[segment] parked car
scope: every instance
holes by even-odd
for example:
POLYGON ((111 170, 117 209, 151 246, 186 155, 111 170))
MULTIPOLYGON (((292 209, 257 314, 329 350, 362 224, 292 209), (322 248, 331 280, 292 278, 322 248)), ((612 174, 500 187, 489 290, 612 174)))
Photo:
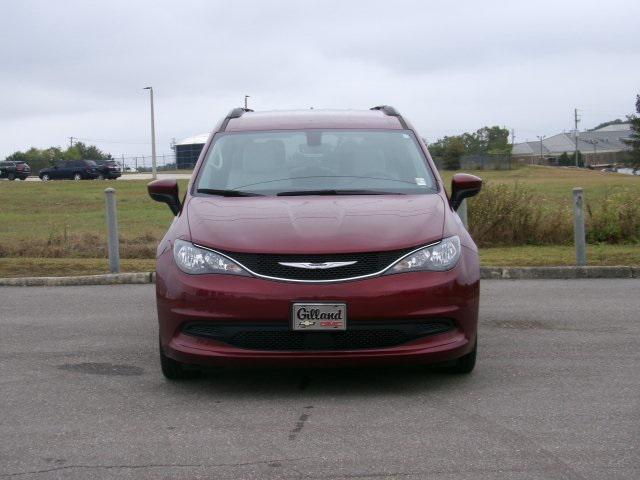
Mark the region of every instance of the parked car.
POLYGON ((29 165, 25 162, 17 161, 2 161, 0 164, 0 178, 6 178, 12 181, 16 179, 25 180, 31 173, 31 169, 29 165))
POLYGON ((477 248, 456 212, 463 199, 479 193, 482 180, 466 173, 453 176, 450 198, 423 141, 409 123, 393 107, 383 106, 364 111, 331 111, 259 112, 237 108, 221 121, 206 144, 182 202, 176 180, 157 180, 147 185, 151 198, 167 204, 176 217, 157 249, 156 292, 159 327, 160 362, 163 374, 170 379, 184 378, 207 366, 264 366, 268 365, 319 366, 445 363, 447 370, 458 373, 471 373, 476 362, 480 267, 477 248))
POLYGON ((122 173, 120 167, 116 161, 112 160, 106 160, 104 161, 96 162, 98 167, 99 174, 98 179, 115 179, 121 176, 122 173))
POLYGON ((44 181, 66 179, 80 180, 85 179, 95 179, 100 176, 100 172, 95 161, 91 160, 73 160, 69 161, 62 161, 58 162, 53 166, 40 170, 39 175, 40 179, 44 181))

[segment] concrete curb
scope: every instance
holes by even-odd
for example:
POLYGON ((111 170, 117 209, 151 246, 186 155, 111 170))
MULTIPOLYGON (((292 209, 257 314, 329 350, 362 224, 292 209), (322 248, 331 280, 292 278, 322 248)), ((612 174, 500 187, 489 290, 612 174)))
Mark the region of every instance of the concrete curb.
MULTIPOLYGON (((640 267, 622 266, 593 266, 585 267, 563 266, 555 267, 481 267, 481 279, 490 279, 518 280, 527 279, 573 279, 640 278, 640 267)), ((0 286, 70 286, 93 285, 134 284, 144 284, 155 283, 155 272, 138 272, 134 273, 108 274, 83 276, 53 277, 34 277, 0 278, 0 286)))
POLYGON ((0 286, 68 286, 91 285, 133 284, 146 284, 155 282, 155 272, 138 272, 136 273, 129 273, 111 274, 78 276, 56 277, 29 277, 7 278, 0 278, 0 286))
POLYGON ((615 278, 640 278, 640 267, 622 266, 587 266, 583 267, 571 266, 555 266, 551 267, 481 267, 481 278, 486 279, 592 279, 615 278))

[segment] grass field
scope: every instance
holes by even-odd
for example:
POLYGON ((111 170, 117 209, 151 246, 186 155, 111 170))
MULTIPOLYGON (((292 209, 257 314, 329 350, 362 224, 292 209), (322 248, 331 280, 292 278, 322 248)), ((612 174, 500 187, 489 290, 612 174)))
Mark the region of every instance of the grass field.
MULTIPOLYGON (((572 198, 572 188, 577 187, 583 187, 586 201, 598 201, 606 195, 620 190, 635 189, 640 190, 640 176, 636 176, 603 172, 582 169, 535 166, 528 166, 511 170, 502 170, 464 171, 481 177, 486 182, 494 184, 525 185, 529 187, 534 191, 543 195, 550 200, 571 204, 572 198)), ((445 171, 441 172, 448 190, 454 172, 445 171)))
MULTIPOLYGON (((167 207, 149 199, 146 192, 146 181, 13 182, 1 181, 0 187, 0 276, 90 273, 107 271, 104 189, 109 186, 116 187, 123 270, 152 270, 155 246, 170 224, 172 216, 167 207)), ((587 203, 597 203, 610 193, 622 190, 640 192, 640 177, 580 170, 537 167, 526 167, 508 171, 470 171, 492 184, 522 184, 543 196, 550 209, 558 205, 570 205, 572 187, 579 186, 584 188, 587 203)), ((483 265, 560 265, 573 263, 573 251, 570 245, 526 246, 482 249, 483 265)), ((589 259, 591 264, 640 264, 638 245, 591 245, 589 259)), ((444 172, 445 182, 449 185, 452 173, 444 172)), ((183 191, 188 181, 180 180, 180 186, 183 191)))

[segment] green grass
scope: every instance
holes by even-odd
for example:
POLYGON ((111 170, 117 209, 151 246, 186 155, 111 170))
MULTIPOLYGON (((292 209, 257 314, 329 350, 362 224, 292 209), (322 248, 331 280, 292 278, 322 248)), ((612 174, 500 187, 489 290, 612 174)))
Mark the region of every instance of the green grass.
MULTIPOLYGON (((525 167, 509 170, 465 170, 465 172, 481 177, 484 182, 499 184, 521 184, 526 185, 536 192, 555 202, 572 203, 572 188, 577 187, 583 187, 586 202, 596 202, 609 194, 622 190, 633 189, 640 190, 640 176, 636 176, 579 169, 536 166, 525 166, 525 167)), ((450 187, 451 179, 456 172, 441 171, 447 191, 450 187)))
MULTIPOLYGON (((0 277, 55 276, 67 276, 100 274, 109 273, 108 259, 86 258, 24 258, 0 258, 0 277)), ((146 272, 155 270, 155 259, 122 259, 121 264, 121 272, 146 272)))
MULTIPOLYGON (((152 257, 155 245, 167 229, 173 217, 167 206, 151 200, 146 193, 146 181, 124 181, 112 183, 92 181, 54 181, 50 182, 0 182, 0 257, 17 256, 40 257, 101 257, 104 253, 106 238, 105 188, 109 186, 116 188, 117 194, 119 233, 125 249, 124 256, 128 256, 126 249, 130 248, 132 257, 152 257)), ((186 188, 187 180, 180 180, 182 192, 186 188)))
MULTIPOLYGON (((555 266, 575 265, 575 250, 573 246, 543 245, 545 246, 528 246, 485 248, 480 249, 481 265, 486 266, 555 266)), ((588 265, 595 266, 603 266, 608 265, 612 266, 629 265, 636 266, 640 265, 640 245, 615 245, 599 244, 587 246, 587 255, 588 265)))

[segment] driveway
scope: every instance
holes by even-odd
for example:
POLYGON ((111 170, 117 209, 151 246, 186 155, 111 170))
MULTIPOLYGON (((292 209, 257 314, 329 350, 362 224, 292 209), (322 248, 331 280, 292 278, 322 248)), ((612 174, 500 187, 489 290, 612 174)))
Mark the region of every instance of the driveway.
POLYGON ((158 370, 153 285, 28 288, 0 288, 0 479, 195 479, 258 478, 547 479, 638 479, 640 470, 640 280, 515 281, 483 281, 478 367, 471 376, 454 376, 418 369, 226 371, 183 383, 167 383, 158 370))

